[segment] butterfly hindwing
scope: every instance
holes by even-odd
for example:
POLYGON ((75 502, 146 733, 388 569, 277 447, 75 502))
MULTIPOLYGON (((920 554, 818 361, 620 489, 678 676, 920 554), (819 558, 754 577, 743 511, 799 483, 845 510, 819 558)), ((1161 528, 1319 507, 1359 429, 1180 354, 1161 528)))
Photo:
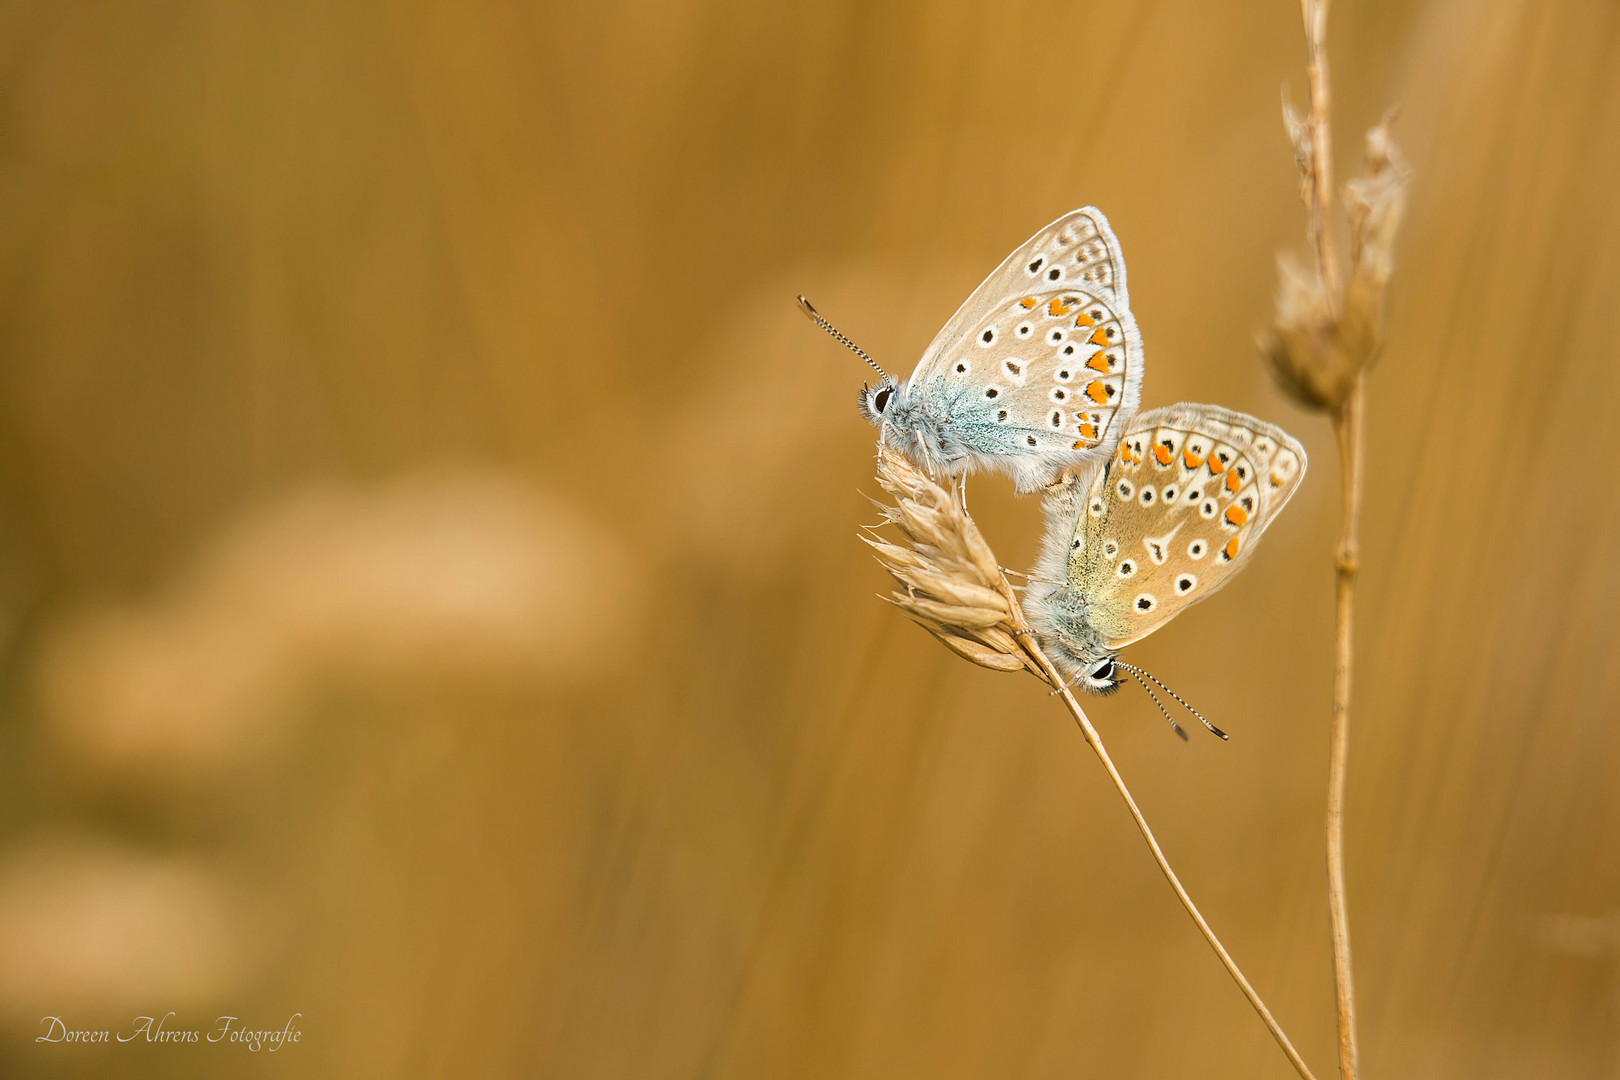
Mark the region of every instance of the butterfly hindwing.
POLYGON ((1191 605, 1221 589, 1252 555, 1257 542, 1299 485, 1308 463, 1302 444, 1281 429, 1244 414, 1209 405, 1181 404, 1144 413, 1131 422, 1107 468, 1097 470, 1084 497, 1076 500, 1066 522, 1050 521, 1071 536, 1064 571, 1069 588, 1087 598, 1087 620, 1097 639, 1109 649, 1118 649, 1147 635, 1191 605))
POLYGON ((1101 213, 1090 207, 1072 212, 1036 233, 981 284, 935 338, 906 385, 907 425, 923 431, 925 443, 953 473, 961 461, 1012 473, 1023 492, 1051 483, 1062 470, 1106 459, 1139 401, 1144 364, 1141 337, 1129 308, 1124 264, 1118 242, 1101 213))
POLYGON ((911 398, 922 409, 942 417, 945 435, 965 443, 967 452, 978 457, 1043 460, 1040 483, 1049 482, 1057 471, 1106 456, 1118 438, 1120 421, 1133 414, 1139 397, 1139 374, 1133 378, 1132 345, 1137 343, 1134 324, 1117 314, 1102 296, 1075 289, 1022 295, 990 313, 961 346, 947 354, 943 372, 912 379, 911 398))

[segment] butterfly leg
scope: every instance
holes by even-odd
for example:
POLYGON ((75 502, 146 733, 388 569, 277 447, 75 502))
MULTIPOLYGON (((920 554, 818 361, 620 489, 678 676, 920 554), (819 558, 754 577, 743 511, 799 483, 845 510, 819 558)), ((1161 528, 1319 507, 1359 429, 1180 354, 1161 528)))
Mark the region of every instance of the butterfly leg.
POLYGON ((1083 673, 1084 669, 1079 669, 1070 678, 1066 679, 1060 687, 1051 691, 1049 696, 1057 696, 1062 693, 1065 689, 1071 689, 1083 673))
POLYGON ((1067 585, 1067 582, 1044 578, 1006 567, 998 567, 1003 574, 1024 578, 1027 582, 1045 584, 1062 587, 1067 585))

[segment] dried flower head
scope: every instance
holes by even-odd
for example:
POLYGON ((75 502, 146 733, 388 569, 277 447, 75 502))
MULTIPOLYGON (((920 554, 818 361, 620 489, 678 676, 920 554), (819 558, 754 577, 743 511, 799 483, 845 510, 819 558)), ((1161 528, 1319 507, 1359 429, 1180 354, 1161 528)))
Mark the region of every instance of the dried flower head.
POLYGON ((1015 596, 986 540, 958 503, 954 491, 941 487, 898 452, 879 444, 877 474, 881 487, 895 499, 894 505, 878 503, 880 509, 905 542, 896 544, 874 536, 862 536, 900 587, 888 598, 957 654, 981 666, 1004 671, 1026 670, 1049 682, 1033 653, 1034 639, 1015 596))
MULTIPOLYGON (((1342 403, 1358 376, 1375 360, 1383 341, 1387 288, 1393 267, 1393 246, 1402 213, 1409 174, 1389 134, 1392 112, 1366 134, 1366 174, 1346 184, 1344 199, 1350 226, 1352 265, 1344 288, 1325 280, 1320 233, 1332 227, 1315 202, 1318 163, 1309 122, 1284 105, 1285 123, 1294 147, 1303 196, 1311 209, 1308 230, 1319 257, 1310 265, 1288 255, 1279 256, 1279 283, 1274 320, 1259 342, 1266 360, 1283 389, 1306 406, 1332 411, 1342 403)), ((1325 271, 1337 278, 1336 267, 1325 271)))
POLYGON ((1393 247, 1403 212, 1410 172, 1393 141, 1389 130, 1395 114, 1392 109, 1366 136, 1364 152, 1365 174, 1346 183, 1343 196, 1351 232, 1351 274, 1346 287, 1341 322, 1343 336, 1371 361, 1381 347, 1385 325, 1387 287, 1393 271, 1393 247))

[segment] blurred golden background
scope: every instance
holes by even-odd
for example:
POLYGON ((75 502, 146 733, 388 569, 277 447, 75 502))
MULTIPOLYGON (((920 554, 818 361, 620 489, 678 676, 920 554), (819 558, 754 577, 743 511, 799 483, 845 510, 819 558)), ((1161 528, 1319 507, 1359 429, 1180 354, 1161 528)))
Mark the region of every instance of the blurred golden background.
MULTIPOLYGON (((747 3, 11 3, 0 12, 0 1075, 26 1077, 1288 1077, 1290 1069, 1180 910, 1072 723, 1034 681, 970 668, 872 596, 887 582, 853 534, 870 520, 872 432, 853 407, 864 369, 794 310, 801 291, 892 370, 903 371, 979 279, 1035 228, 1082 203, 1103 207, 1124 244, 1149 359, 1144 406, 1208 400, 1257 413, 1301 435, 1315 468, 1243 578, 1131 651, 1235 737, 1177 742, 1145 695, 1129 690, 1090 710, 1190 890, 1321 1077, 1332 1076, 1334 1036, 1322 851, 1338 469, 1328 424, 1285 403, 1257 362, 1280 250, 1303 248, 1303 219, 1278 91, 1304 101, 1304 43, 1294 2, 747 3), (39 1045, 43 1016, 115 1031, 173 1009, 171 1026, 279 1028, 296 1013, 303 1039, 274 1053, 227 1045, 39 1045)), ((1339 0, 1329 24, 1340 178, 1355 174, 1361 134, 1391 103, 1414 175, 1385 355, 1370 381, 1368 478, 1348 834, 1364 1070, 1367 1077, 1620 1076, 1619 505, 1603 480, 1620 427, 1620 7, 1573 0, 1339 0)), ((1029 564, 1039 507, 981 479, 974 511, 1009 566, 1029 564)))

